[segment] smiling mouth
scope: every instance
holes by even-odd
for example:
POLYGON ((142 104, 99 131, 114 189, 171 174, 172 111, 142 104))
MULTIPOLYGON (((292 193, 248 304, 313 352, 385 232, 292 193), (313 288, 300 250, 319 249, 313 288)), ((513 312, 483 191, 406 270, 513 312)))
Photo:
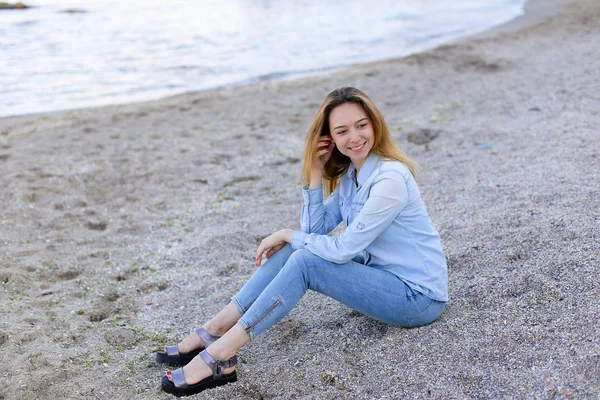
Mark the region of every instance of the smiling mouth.
POLYGON ((349 149, 353 151, 357 151, 361 149, 365 146, 366 142, 366 140, 364 143, 356 147, 350 147, 349 149))

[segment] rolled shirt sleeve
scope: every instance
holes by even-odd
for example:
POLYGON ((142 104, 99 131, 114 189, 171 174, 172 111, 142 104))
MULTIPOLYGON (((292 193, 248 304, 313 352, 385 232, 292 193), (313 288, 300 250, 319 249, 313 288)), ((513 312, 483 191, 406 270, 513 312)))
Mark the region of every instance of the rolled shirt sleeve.
POLYGON ((337 189, 323 203, 323 188, 310 189, 305 186, 302 190, 304 202, 301 213, 300 223, 302 232, 307 233, 326 234, 331 231, 341 222, 342 218, 339 206, 339 197, 337 189))
POLYGON ((376 239, 381 235, 408 203, 408 192, 405 180, 400 174, 392 173, 385 173, 371 187, 370 193, 362 208, 348 227, 340 236, 332 237, 314 232, 296 231, 292 237, 292 248, 297 249, 307 249, 312 253, 326 260, 336 263, 346 263, 364 250, 376 239))

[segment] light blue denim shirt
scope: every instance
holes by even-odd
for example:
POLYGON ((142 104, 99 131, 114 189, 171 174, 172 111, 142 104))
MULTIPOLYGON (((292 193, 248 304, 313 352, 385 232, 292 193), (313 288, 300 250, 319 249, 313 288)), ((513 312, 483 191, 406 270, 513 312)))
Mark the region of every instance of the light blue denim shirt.
POLYGON ((448 289, 447 268, 438 233, 432 225, 414 178, 406 166, 398 161, 381 160, 376 154, 371 154, 365 161, 355 182, 355 168, 351 163, 346 174, 341 177, 337 189, 323 202, 323 188, 303 189, 304 204, 301 215, 301 231, 294 232, 291 246, 295 249, 305 249, 326 260, 340 264, 356 259, 371 267, 390 271, 413 289, 422 293, 435 300, 444 301, 449 300, 448 289), (347 228, 340 236, 327 236, 342 220, 347 228))

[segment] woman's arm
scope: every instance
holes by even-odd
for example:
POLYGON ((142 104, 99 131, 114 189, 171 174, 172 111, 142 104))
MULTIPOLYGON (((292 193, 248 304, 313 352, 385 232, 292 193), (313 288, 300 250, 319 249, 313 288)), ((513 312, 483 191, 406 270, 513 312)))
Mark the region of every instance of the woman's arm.
MULTIPOLYGON (((316 147, 311 170, 309 187, 303 188, 303 193, 304 203, 301 214, 301 230, 306 233, 328 233, 336 227, 342 220, 341 212, 339 208, 339 197, 337 189, 323 204, 323 192, 322 187, 323 173, 325 165, 330 158, 334 145, 331 136, 324 135, 319 137, 316 147)), ((283 247, 286 242, 291 243, 294 230, 285 229, 276 232, 263 240, 259 246, 256 253, 255 262, 257 266, 261 265, 263 253, 266 251, 266 257, 269 258, 276 252, 283 247)))
POLYGON ((312 233, 300 232, 295 232, 292 237, 292 246, 296 249, 303 248, 326 260, 337 263, 344 263, 349 261, 361 252, 382 234, 408 203, 408 191, 403 177, 396 173, 386 173, 375 183, 371 187, 370 194, 363 207, 354 220, 340 236, 336 237, 312 233))
POLYGON ((255 259, 255 265, 260 266, 262 262, 262 256, 265 251, 267 251, 266 257, 269 258, 272 254, 280 249, 287 243, 291 243, 294 231, 290 229, 283 229, 278 231, 263 239, 258 247, 255 259))
POLYGON ((342 220, 341 213, 339 207, 339 198, 337 190, 323 203, 323 191, 322 186, 324 166, 330 158, 334 145, 330 135, 326 135, 319 138, 313 159, 313 164, 311 170, 309 186, 302 189, 304 204, 302 209, 300 222, 302 231, 308 233, 327 234, 337 226, 342 220))
POLYGON ((300 222, 302 232, 309 233, 326 234, 333 230, 342 220, 341 211, 339 205, 339 194, 337 188, 323 203, 323 189, 320 187, 315 189, 311 189, 303 188, 302 192, 304 200, 304 204, 302 208, 300 222))

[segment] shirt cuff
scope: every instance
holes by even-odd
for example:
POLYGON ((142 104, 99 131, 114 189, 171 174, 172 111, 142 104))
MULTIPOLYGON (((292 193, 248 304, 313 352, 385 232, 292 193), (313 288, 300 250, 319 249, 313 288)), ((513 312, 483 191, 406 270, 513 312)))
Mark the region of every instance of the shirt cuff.
POLYGON ((292 236, 292 239, 291 244, 293 249, 295 250, 304 249, 305 247, 305 241, 308 234, 304 232, 300 231, 295 231, 292 236))
POLYGON ((305 206, 306 205, 312 205, 316 203, 322 203, 323 201, 323 188, 321 187, 313 189, 308 188, 308 186, 303 186, 302 191, 305 206))

